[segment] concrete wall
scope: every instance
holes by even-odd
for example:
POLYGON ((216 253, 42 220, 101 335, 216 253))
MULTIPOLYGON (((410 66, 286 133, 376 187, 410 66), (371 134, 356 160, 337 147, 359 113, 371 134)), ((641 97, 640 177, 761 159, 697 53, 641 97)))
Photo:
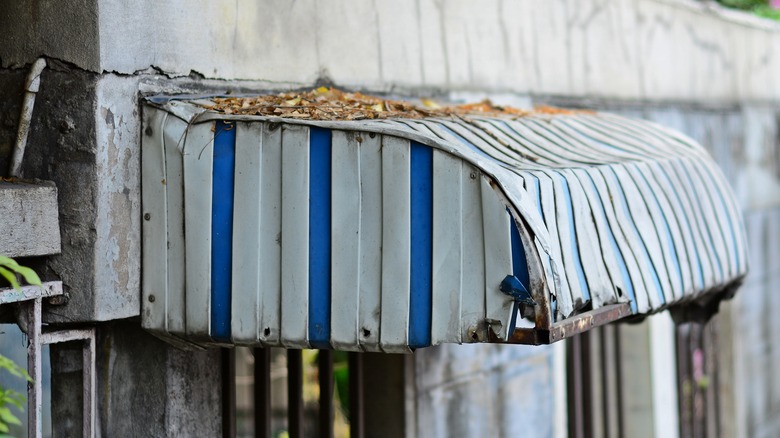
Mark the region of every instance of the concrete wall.
POLYGON ((566 377, 560 345, 539 347, 499 345, 444 345, 415 352, 416 418, 416 437, 483 436, 518 436, 557 437, 566 436, 567 419, 565 411, 566 399, 563 391, 566 377))
MULTIPOLYGON (((755 267, 743 290, 725 312, 723 341, 736 353, 731 357, 732 383, 722 395, 734 405, 734 436, 773 435, 779 434, 780 389, 768 371, 776 359, 773 287, 778 283, 776 250, 780 245, 780 169, 777 132, 780 99, 780 25, 724 12, 708 4, 682 0, 535 0, 350 2, 346 0, 301 0, 296 2, 176 0, 163 4, 149 0, 135 2, 82 0, 22 2, 0 0, 2 39, 0 51, 0 165, 5 166, 15 130, 25 66, 43 54, 51 62, 43 77, 23 173, 58 183, 63 254, 48 261, 46 273, 63 278, 70 300, 63 306, 48 306, 48 319, 53 322, 102 321, 139 314, 139 97, 141 93, 261 90, 303 86, 325 79, 344 87, 415 95, 494 97, 497 101, 570 103, 642 116, 679 129, 708 145, 736 189, 746 211, 755 267)), ((560 353, 555 348, 448 346, 419 352, 415 357, 417 434, 447 436, 466 431, 481 435, 534 431, 539 437, 556 435, 562 417, 560 353)), ((214 357, 191 369, 180 368, 197 356, 164 348, 127 325, 99 325, 104 347, 99 370, 165 369, 177 376, 179 385, 193 384, 214 357), (125 332, 139 337, 141 345, 121 336, 125 332)), ((119 431, 124 419, 110 416, 122 410, 109 394, 136 394, 112 375, 104 379, 101 398, 103 432, 119 431)), ((149 425, 149 434, 175 428, 139 418, 135 426, 149 425)), ((147 391, 149 409, 167 409, 163 399, 147 391)), ((55 384, 67 385, 67 369, 55 370, 55 384)), ((159 385, 173 385, 172 380, 155 375, 159 385)))
POLYGON ((340 0, 305 0, 297 2, 178 0, 161 4, 152 0, 128 2, 118 0, 50 2, 18 2, 3 0, 0 4, 6 13, 0 20, 0 26, 13 43, 0 47, 1 66, 21 66, 44 54, 92 71, 125 74, 157 71, 174 76, 199 75, 207 78, 256 80, 307 85, 322 77, 353 87, 386 90, 399 88, 485 91, 661 100, 731 101, 749 99, 778 101, 780 86, 775 79, 780 69, 778 25, 767 21, 745 18, 690 0, 582 0, 578 1, 510 0, 469 1, 403 0, 390 3, 340 0))

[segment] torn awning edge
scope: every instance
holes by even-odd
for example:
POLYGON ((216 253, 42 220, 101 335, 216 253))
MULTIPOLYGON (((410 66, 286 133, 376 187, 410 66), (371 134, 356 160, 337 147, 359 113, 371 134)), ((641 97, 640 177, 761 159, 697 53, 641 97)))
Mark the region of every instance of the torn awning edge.
MULTIPOLYGON (((645 237, 655 233, 655 250, 646 254, 635 254, 629 282, 640 284, 645 289, 658 288, 656 295, 649 295, 643 300, 634 298, 634 313, 654 313, 674 304, 696 298, 740 280, 747 271, 747 257, 744 241, 744 228, 739 210, 722 174, 703 148, 685 136, 654 124, 607 114, 554 116, 530 116, 516 121, 483 117, 470 117, 467 124, 457 119, 450 120, 430 119, 417 120, 397 119, 350 121, 312 121, 263 116, 240 116, 219 114, 185 102, 171 100, 162 107, 191 124, 215 120, 264 121, 316 126, 342 130, 373 132, 407 138, 450 153, 478 167, 495 182, 499 193, 505 200, 517 222, 528 226, 544 279, 543 284, 552 298, 558 300, 557 321, 581 311, 590 303, 592 308, 609 305, 609 301, 591 301, 589 294, 584 301, 560 304, 567 288, 571 289, 571 263, 566 263, 566 251, 560 249, 560 242, 551 242, 551 235, 536 202, 520 184, 511 184, 531 176, 568 169, 566 161, 551 166, 539 165, 531 161, 523 163, 524 167, 514 167, 491 156, 475 152, 474 148, 412 127, 452 124, 471 130, 475 129, 472 119, 481 124, 523 122, 558 124, 571 131, 572 126, 584 126, 595 136, 606 129, 619 134, 629 147, 629 157, 609 163, 582 165, 573 169, 581 173, 600 168, 609 169, 628 164, 656 167, 652 172, 668 177, 663 191, 668 195, 679 189, 688 201, 695 201, 698 194, 719 205, 720 211, 705 203, 695 209, 678 199, 675 205, 685 211, 665 211, 670 217, 674 216, 682 229, 681 218, 694 222, 685 242, 662 242, 669 239, 658 230, 645 231, 645 237), (676 253, 685 252, 689 270, 695 270, 698 259, 700 274, 690 274, 685 288, 679 289, 685 282, 669 263, 668 249, 671 245, 676 253), (660 272, 650 273, 646 266, 651 266, 660 272), (672 277, 677 277, 675 290, 672 277), (700 213, 707 216, 693 218, 700 213)), ((626 219, 615 217, 610 223, 626 229, 626 219)), ((631 178, 641 178, 642 172, 631 168, 631 178)), ((610 179, 619 183, 624 176, 615 176, 610 179)), ((613 215, 627 215, 613 208, 613 215)), ((609 191, 610 181, 605 179, 603 184, 609 191)), ((642 184, 642 190, 647 191, 647 182, 642 184)), ((640 184, 633 180, 637 191, 640 184)), ((490 136, 480 138, 490 142, 490 136)))

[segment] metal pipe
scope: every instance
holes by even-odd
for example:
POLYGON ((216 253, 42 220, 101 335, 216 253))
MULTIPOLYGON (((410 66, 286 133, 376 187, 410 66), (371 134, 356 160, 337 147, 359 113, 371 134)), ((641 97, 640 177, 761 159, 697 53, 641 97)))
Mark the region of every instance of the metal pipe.
POLYGON ((27 143, 36 95, 40 86, 40 77, 43 70, 47 64, 45 58, 39 58, 32 65, 25 84, 25 94, 19 121, 16 141, 9 168, 9 176, 14 177, 19 177, 22 163, 27 143))

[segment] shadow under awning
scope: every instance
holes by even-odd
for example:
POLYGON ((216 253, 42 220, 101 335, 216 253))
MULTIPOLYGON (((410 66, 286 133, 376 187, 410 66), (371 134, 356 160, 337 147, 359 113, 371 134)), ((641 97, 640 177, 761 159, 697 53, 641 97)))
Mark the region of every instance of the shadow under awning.
POLYGON ((180 346, 239 344, 367 351, 402 352, 442 343, 503 342, 535 344, 550 343, 617 319, 671 309, 684 317, 713 311, 724 296, 729 296, 748 270, 741 212, 725 179, 705 149, 685 136, 655 124, 603 113, 567 112, 507 117, 474 115, 412 119, 321 121, 217 113, 201 106, 202 100, 149 99, 145 102, 142 144, 143 224, 143 327, 180 346))

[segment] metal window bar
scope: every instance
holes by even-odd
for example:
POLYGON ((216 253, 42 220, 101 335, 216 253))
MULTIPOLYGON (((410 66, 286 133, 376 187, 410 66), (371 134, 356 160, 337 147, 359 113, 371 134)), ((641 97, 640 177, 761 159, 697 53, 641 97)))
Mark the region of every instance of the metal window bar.
POLYGON ((365 435, 365 427, 363 407, 364 386, 363 359, 363 355, 360 353, 351 352, 348 357, 349 377, 349 406, 350 438, 363 438, 365 435))
POLYGON ((236 438, 236 360, 235 349, 231 348, 223 348, 221 353, 221 364, 223 372, 222 392, 223 428, 223 438, 236 438))
POLYGON ((330 350, 320 350, 318 356, 319 405, 319 436, 322 438, 333 438, 334 405, 333 404, 334 381, 333 372, 333 352, 330 350))
POLYGON ((615 438, 623 436, 623 419, 621 413, 620 363, 619 328, 614 326, 604 326, 568 339, 567 344, 567 367, 569 436, 575 438, 598 437, 615 438))
POLYGON ((302 351, 290 349, 287 353, 287 364, 288 374, 287 378, 288 392, 288 430, 290 438, 301 438, 304 436, 303 393, 303 374, 302 351))
POLYGON ((254 386, 253 390, 254 408, 254 416, 255 438, 271 438, 271 432, 271 352, 270 348, 254 348, 254 386))
MULTIPOLYGON (((271 371, 272 353, 271 348, 253 348, 254 362, 253 378, 254 382, 251 395, 253 400, 254 436, 260 438, 271 437, 273 416, 272 409, 271 371)), ((312 431, 306 428, 303 393, 304 373, 302 350, 286 350, 287 362, 287 406, 288 432, 290 437, 301 437, 312 431)), ((329 438, 334 437, 334 422, 335 416, 334 393, 336 388, 334 377, 333 352, 329 350, 319 350, 317 359, 319 392, 319 408, 316 428, 318 437, 329 438)), ((358 353, 348 353, 349 381, 349 418, 350 436, 360 438, 364 437, 363 380, 363 355, 358 353)), ((226 349, 222 355, 223 378, 223 437, 235 437, 237 433, 236 376, 236 357, 234 349, 226 349)))
POLYGON ((42 345, 78 341, 83 341, 83 437, 93 438, 95 434, 96 394, 95 366, 96 358, 95 328, 87 328, 51 331, 44 332, 42 328, 42 298, 63 294, 62 281, 44 282, 42 286, 25 286, 17 290, 10 288, 0 288, 0 304, 24 302, 26 320, 23 328, 28 337, 28 373, 33 380, 28 385, 28 438, 40 438, 42 434, 42 360, 41 355, 42 345))
POLYGON ((715 319, 705 324, 695 323, 679 324, 677 328, 676 345, 678 361, 678 391, 680 423, 680 437, 716 437, 721 435, 717 392, 718 372, 716 365, 716 348, 717 344, 715 324, 715 319))

